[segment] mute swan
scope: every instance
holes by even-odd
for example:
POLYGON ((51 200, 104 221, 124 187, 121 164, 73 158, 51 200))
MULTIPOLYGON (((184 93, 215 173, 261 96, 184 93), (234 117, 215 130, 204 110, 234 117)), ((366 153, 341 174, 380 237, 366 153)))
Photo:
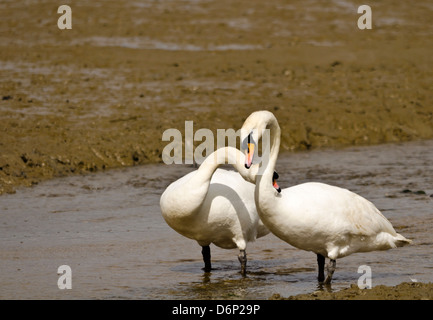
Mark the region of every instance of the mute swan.
POLYGON ((247 147, 245 168, 250 168, 254 155, 254 147, 262 137, 264 132, 270 133, 270 139, 262 139, 263 150, 270 150, 269 154, 262 155, 262 159, 256 180, 255 200, 258 213, 265 226, 278 237, 295 247, 316 253, 319 269, 318 278, 319 282, 330 283, 336 266, 336 259, 344 257, 356 252, 365 252, 377 250, 385 250, 408 244, 412 242, 396 232, 391 224, 371 202, 349 190, 321 183, 314 182, 306 183, 283 189, 280 193, 275 190, 269 182, 274 170, 279 151, 281 131, 275 116, 269 111, 258 111, 251 114, 245 121, 241 130, 241 140, 244 148, 247 147), (324 273, 325 256, 330 259, 327 269, 327 276, 325 280, 324 273))
POLYGON ((206 272, 211 271, 210 246, 211 242, 221 248, 228 249, 239 248, 240 252, 238 257, 241 264, 241 273, 246 274, 246 249, 247 243, 270 233, 258 217, 254 200, 254 184, 256 165, 249 171, 244 166, 244 154, 236 148, 226 147, 217 150, 205 159, 198 169, 186 175, 169 185, 160 198, 160 206, 162 215, 169 226, 182 235, 197 241, 202 248, 202 253, 206 272), (228 161, 240 173, 216 168, 228 161), (239 173, 245 178, 245 181, 239 173))

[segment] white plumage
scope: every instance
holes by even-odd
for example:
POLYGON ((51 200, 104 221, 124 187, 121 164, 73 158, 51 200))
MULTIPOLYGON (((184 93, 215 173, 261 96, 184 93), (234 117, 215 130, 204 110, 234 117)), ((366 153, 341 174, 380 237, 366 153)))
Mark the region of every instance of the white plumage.
MULTIPOLYGON (((385 250, 408 244, 412 242, 396 232, 391 224, 371 202, 349 190, 316 182, 306 183, 283 189, 281 193, 276 192, 270 182, 278 156, 281 131, 275 116, 269 111, 259 111, 251 114, 245 122, 241 130, 241 138, 259 142, 265 129, 270 129, 270 154, 262 156, 259 173, 256 178, 255 198, 258 214, 267 228, 278 237, 297 248, 313 252, 318 255, 319 271, 319 282, 324 280, 323 266, 325 257, 331 259, 325 283, 330 283, 335 267, 335 259, 349 255, 356 252, 366 252, 376 250, 385 250)), ((251 161, 246 161, 246 167, 251 166, 251 161)), ((263 149, 267 148, 265 138, 263 149)))
POLYGON ((196 240, 203 249, 203 258, 205 262, 205 270, 210 271, 211 267, 209 246, 212 242, 216 246, 226 249, 239 248, 240 252, 239 257, 242 273, 246 273, 246 251, 247 243, 270 233, 260 220, 254 203, 254 184, 245 180, 236 172, 216 168, 227 162, 235 167, 248 181, 254 181, 254 169, 250 172, 244 166, 244 155, 236 148, 228 147, 219 149, 206 158, 199 168, 169 185, 162 195, 160 201, 162 215, 169 226, 185 237, 196 240))
POLYGON ((349 190, 321 183, 310 182, 283 189, 273 208, 273 212, 278 212, 282 214, 269 215, 266 221, 273 225, 272 230, 276 235, 296 247, 315 252, 334 260, 348 255, 355 252, 363 252, 388 249, 396 247, 399 241, 405 240, 402 236, 397 234, 391 224, 371 202, 349 190))

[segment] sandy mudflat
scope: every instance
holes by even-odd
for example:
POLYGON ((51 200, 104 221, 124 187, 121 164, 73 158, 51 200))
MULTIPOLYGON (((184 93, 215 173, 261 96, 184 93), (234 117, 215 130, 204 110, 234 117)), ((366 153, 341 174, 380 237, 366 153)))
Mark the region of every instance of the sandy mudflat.
POLYGON ((0 193, 12 192, 16 186, 34 184, 46 178, 161 161, 161 153, 166 143, 161 140, 164 129, 175 128, 183 131, 185 120, 194 120, 194 129, 238 128, 253 110, 266 109, 273 111, 279 119, 283 132, 281 151, 390 142, 433 138, 433 107, 431 89, 433 81, 433 25, 430 20, 433 10, 430 1, 419 1, 415 4, 383 1, 373 7, 373 30, 358 30, 356 23, 359 16, 356 5, 348 1, 336 1, 325 6, 321 2, 285 1, 262 2, 258 0, 243 2, 220 1, 140 2, 107 1, 103 3, 75 2, 72 6, 72 30, 58 30, 57 4, 53 1, 29 1, 26 6, 11 2, 1 4, 0 39, 0 193))

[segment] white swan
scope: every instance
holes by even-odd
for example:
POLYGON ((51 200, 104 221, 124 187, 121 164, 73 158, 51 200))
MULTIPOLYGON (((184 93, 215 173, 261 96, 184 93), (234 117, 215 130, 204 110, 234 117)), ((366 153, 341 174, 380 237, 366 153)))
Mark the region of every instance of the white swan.
POLYGON ((319 281, 329 285, 336 265, 336 259, 358 252, 365 252, 377 250, 385 250, 408 244, 412 242, 396 232, 391 224, 371 202, 360 196, 346 189, 315 182, 305 183, 284 189, 279 194, 268 180, 273 174, 279 150, 281 131, 275 116, 271 112, 265 111, 253 112, 246 120, 241 130, 241 141, 248 147, 245 166, 250 168, 254 154, 254 146, 262 137, 264 132, 270 132, 269 147, 266 140, 262 138, 263 150, 270 150, 269 154, 262 155, 259 173, 256 178, 255 199, 258 212, 261 219, 271 232, 294 247, 316 253, 319 267, 319 281), (326 280, 324 276, 325 256, 330 259, 326 280))
POLYGON ((221 248, 227 249, 240 248, 239 259, 241 265, 241 273, 246 274, 246 249, 247 243, 268 234, 269 230, 264 226, 258 216, 254 199, 254 181, 258 166, 253 167, 251 171, 244 167, 245 158, 243 153, 234 147, 226 147, 217 150, 205 159, 198 169, 186 175, 169 185, 162 195, 160 201, 162 215, 169 226, 182 235, 197 241, 202 248, 203 258, 206 272, 211 271, 210 250, 209 245, 212 243, 221 248), (216 168, 227 161, 235 167, 239 173, 216 168), (250 182, 245 181, 240 174, 250 182))

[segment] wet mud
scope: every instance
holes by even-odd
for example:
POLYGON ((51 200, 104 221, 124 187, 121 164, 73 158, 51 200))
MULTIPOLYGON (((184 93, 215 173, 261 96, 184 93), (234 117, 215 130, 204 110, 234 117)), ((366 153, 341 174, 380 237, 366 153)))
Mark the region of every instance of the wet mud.
POLYGON ((195 169, 189 165, 152 164, 48 180, 30 188, 20 187, 15 194, 3 194, 0 199, 0 299, 227 299, 336 299, 359 298, 383 299, 392 298, 420 299, 431 298, 426 293, 433 279, 432 259, 433 197, 433 140, 429 141, 309 151, 280 154, 276 168, 280 174, 279 185, 283 188, 308 181, 318 181, 350 189, 373 202, 390 221, 397 232, 414 241, 411 245, 386 251, 354 254, 338 260, 331 287, 318 286, 316 256, 312 253, 294 248, 270 234, 247 245, 247 277, 241 276, 237 250, 224 250, 211 245, 212 269, 210 273, 203 272, 201 248, 196 241, 183 237, 170 228, 161 216, 158 200, 169 183, 195 169), (57 283, 58 279, 57 268, 66 264, 72 268, 72 290, 59 290, 57 283), (370 266, 372 289, 357 290, 360 266, 370 266), (402 283, 411 285, 394 287, 402 283))
POLYGON ((161 154, 166 143, 161 138, 165 129, 175 128, 183 132, 185 120, 194 121, 194 129, 238 129, 252 110, 267 109, 274 112, 283 128, 281 151, 295 151, 315 148, 373 144, 433 138, 433 107, 431 91, 433 80, 432 6, 429 1, 405 2, 382 1, 373 5, 373 30, 359 30, 357 4, 351 1, 337 0, 325 5, 319 1, 237 1, 191 1, 107 1, 101 2, 75 1, 72 6, 72 30, 61 30, 57 27, 58 3, 54 1, 1 2, 0 46, 0 193, 13 192, 17 186, 32 185, 49 178, 161 161, 161 154))

